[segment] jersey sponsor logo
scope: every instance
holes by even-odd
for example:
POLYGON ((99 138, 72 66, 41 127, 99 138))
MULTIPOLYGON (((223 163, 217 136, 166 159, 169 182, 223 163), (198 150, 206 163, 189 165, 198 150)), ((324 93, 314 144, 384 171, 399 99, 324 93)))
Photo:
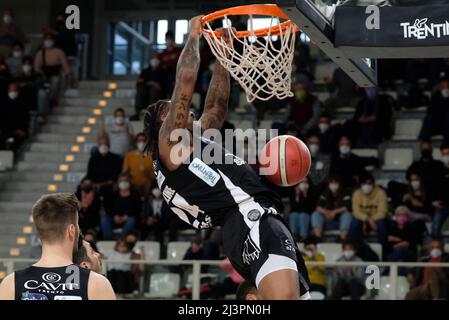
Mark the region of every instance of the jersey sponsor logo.
POLYGON ((40 301, 44 300, 48 300, 47 296, 43 295, 45 294, 35 293, 31 293, 27 291, 27 292, 22 293, 21 301, 22 300, 40 300, 40 301))
POLYGON ((78 296, 69 295, 65 296, 60 295, 56 295, 54 298, 54 300, 82 300, 82 297, 78 296))
POLYGON ((61 280, 61 276, 58 274, 50 272, 43 274, 42 278, 45 282, 52 283, 59 282, 61 280))
MULTIPOLYGON (((51 282, 46 281, 44 282, 40 282, 36 280, 29 280, 24 283, 24 288, 28 290, 37 290, 38 292, 56 294, 54 293, 62 294, 66 291, 71 291, 79 289, 80 285, 77 283, 56 283, 55 280, 57 278, 50 278, 51 282)), ((49 278, 44 275, 43 274, 42 278, 49 278)), ((58 274, 59 280, 61 278, 58 274)))
POLYGON ((284 247, 287 251, 296 252, 295 247, 292 241, 288 238, 283 238, 285 239, 281 240, 282 242, 284 247))
POLYGON ((247 216, 249 220, 254 222, 260 219, 261 215, 261 212, 257 209, 253 209, 248 212, 247 216))
POLYGON ((248 235, 244 243, 244 247, 242 255, 243 260, 244 264, 248 264, 247 265, 251 264, 251 262, 258 260, 261 252, 258 248, 254 243, 250 236, 248 235))
POLYGON ((215 186, 220 179, 220 175, 198 158, 195 158, 188 167, 191 172, 210 186, 212 187, 215 186))

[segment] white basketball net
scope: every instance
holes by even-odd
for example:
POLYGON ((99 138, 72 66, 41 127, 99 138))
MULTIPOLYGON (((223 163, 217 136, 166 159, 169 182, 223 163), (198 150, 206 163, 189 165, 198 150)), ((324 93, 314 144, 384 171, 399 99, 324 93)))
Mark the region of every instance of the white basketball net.
MULTIPOLYGON (((249 25, 250 37, 238 38, 233 30, 230 29, 230 37, 233 43, 239 42, 243 49, 241 53, 236 51, 233 44, 229 45, 222 37, 218 38, 213 31, 208 21, 203 28, 203 34, 209 45, 213 53, 220 62, 223 67, 227 69, 232 77, 239 82, 246 94, 249 103, 257 99, 266 101, 274 97, 281 99, 293 96, 291 89, 291 76, 292 64, 296 34, 295 32, 297 27, 292 23, 283 30, 280 25, 281 21, 276 17, 271 17, 270 30, 274 26, 278 25, 280 32, 275 47, 272 37, 270 33, 265 37, 258 37, 254 34, 253 23, 253 16, 249 15, 249 25)), ((224 19, 228 19, 225 14, 224 19)))

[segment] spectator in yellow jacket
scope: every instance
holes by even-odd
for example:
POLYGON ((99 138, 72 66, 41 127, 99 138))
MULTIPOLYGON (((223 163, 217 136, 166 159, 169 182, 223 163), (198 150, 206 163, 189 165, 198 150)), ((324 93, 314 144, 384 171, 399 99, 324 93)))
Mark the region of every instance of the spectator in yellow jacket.
POLYGON ((383 245, 386 244, 388 228, 388 208, 387 197, 385 191, 376 185, 374 177, 370 174, 365 174, 360 177, 359 186, 353 194, 352 201, 352 209, 353 217, 348 235, 348 239, 354 243, 361 243, 364 235, 377 235, 378 242, 383 245))
MULTIPOLYGON (((326 281, 325 266, 312 265, 308 265, 307 268, 311 285, 310 286, 310 292, 319 292, 326 296, 326 281)), ((305 262, 324 262, 325 258, 322 254, 317 251, 317 244, 318 240, 315 236, 310 236, 305 240, 304 245, 303 257, 305 262)))

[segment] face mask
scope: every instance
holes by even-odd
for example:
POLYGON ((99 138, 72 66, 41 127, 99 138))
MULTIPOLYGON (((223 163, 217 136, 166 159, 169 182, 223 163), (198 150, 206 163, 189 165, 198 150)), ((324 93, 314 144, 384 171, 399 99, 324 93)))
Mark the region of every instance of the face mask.
POLYGON ((354 251, 352 250, 344 250, 343 253, 344 258, 348 260, 352 258, 354 255, 354 251))
POLYGON ((120 190, 128 190, 130 187, 130 183, 126 181, 123 181, 119 182, 118 186, 120 190))
POLYGON ((313 254, 313 252, 309 250, 305 250, 304 253, 308 258, 312 258, 313 254))
POLYGON ((145 142, 138 142, 137 145, 137 149, 141 152, 143 152, 145 148, 146 144, 145 142))
POLYGON ((13 18, 9 15, 4 15, 3 18, 4 23, 6 24, 10 24, 12 22, 13 18))
POLYGON ((430 256, 433 258, 438 258, 442 255, 442 251, 438 248, 433 248, 430 253, 430 256))
POLYGON ((304 101, 306 98, 307 94, 305 90, 301 89, 299 91, 298 89, 295 93, 296 98, 300 101, 304 101))
POLYGON ((314 155, 318 153, 319 149, 319 145, 317 144, 310 144, 309 147, 309 149, 312 155, 314 155))
POLYGON ((449 165, 449 155, 446 155, 442 157, 442 161, 446 166, 449 165))
POLYGON ((154 68, 157 68, 158 67, 160 63, 159 59, 154 59, 156 58, 150 60, 150 66, 154 68))
POLYGON ((152 190, 152 193, 153 197, 158 198, 161 196, 161 192, 160 189, 155 188, 155 189, 152 190))
POLYGON ((414 190, 416 190, 420 188, 420 181, 416 180, 412 181, 411 180, 411 185, 414 190))
POLYGON ((110 148, 106 145, 100 145, 98 148, 99 153, 102 155, 104 155, 108 153, 109 149, 110 148))
POLYGON ((118 125, 122 125, 124 122, 124 118, 122 117, 116 117, 115 119, 115 123, 118 125))
POLYGON ((323 135, 329 128, 329 124, 325 123, 319 123, 320 124, 318 126, 320 131, 323 135))
POLYGON ((53 40, 44 40, 43 44, 44 48, 52 48, 54 43, 53 40))
POLYGON ((334 193, 336 193, 337 192, 339 188, 339 184, 337 183, 330 183, 329 186, 329 190, 334 193))
POLYGON ((10 91, 9 93, 8 91, 8 96, 11 100, 15 100, 18 96, 18 92, 14 91, 10 91))
POLYGON ((23 65, 22 68, 23 72, 26 74, 30 73, 32 70, 32 66, 30 65, 23 65))
POLYGON ((15 58, 21 58, 23 53, 21 52, 23 51, 13 51, 12 56, 15 58))
POLYGON ((349 145, 341 145, 339 148, 340 152, 342 155, 346 155, 350 153, 351 149, 349 145))
POLYGON ((449 89, 442 89, 441 92, 442 97, 446 99, 449 98, 449 89))
POLYGON ((401 216, 397 216, 396 219, 397 224, 402 226, 406 224, 408 221, 408 220, 407 216, 403 215, 399 215, 401 216))
POLYGON ((369 184, 363 184, 361 188, 363 193, 366 194, 370 194, 372 192, 373 188, 373 186, 369 184))
POLYGON ((303 182, 299 184, 299 189, 302 191, 307 191, 309 187, 309 184, 304 182, 303 182))

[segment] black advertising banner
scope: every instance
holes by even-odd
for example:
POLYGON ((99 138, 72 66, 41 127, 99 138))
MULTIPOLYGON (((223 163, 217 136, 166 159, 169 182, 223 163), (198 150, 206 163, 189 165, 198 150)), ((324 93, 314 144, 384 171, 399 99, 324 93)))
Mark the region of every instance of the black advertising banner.
POLYGON ((343 6, 337 7, 335 18, 335 46, 362 47, 378 47, 395 48, 418 47, 438 47, 446 51, 439 53, 443 56, 449 56, 449 5, 436 6, 396 7, 345 7, 343 6))

